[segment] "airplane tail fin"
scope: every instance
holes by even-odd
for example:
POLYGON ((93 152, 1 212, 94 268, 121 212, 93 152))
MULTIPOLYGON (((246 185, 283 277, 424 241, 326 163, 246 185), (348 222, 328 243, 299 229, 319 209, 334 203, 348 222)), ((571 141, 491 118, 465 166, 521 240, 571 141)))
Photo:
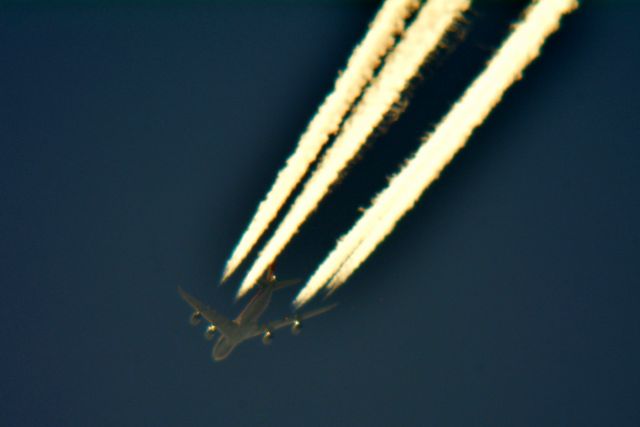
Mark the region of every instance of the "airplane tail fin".
POLYGON ((274 292, 290 286, 300 283, 300 279, 293 279, 281 281, 277 281, 277 277, 274 270, 275 268, 275 263, 272 263, 265 272, 263 279, 264 284, 273 286, 274 292))
POLYGON ((275 263, 272 263, 267 269, 264 274, 263 280, 267 283, 271 283, 276 281, 276 277, 274 269, 275 269, 275 263))

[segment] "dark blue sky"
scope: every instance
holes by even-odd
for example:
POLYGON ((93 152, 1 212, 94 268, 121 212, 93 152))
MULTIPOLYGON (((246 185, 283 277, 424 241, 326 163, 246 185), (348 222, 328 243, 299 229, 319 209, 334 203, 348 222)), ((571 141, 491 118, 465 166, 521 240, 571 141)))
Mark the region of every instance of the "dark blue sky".
MULTIPOLYGON (((231 317, 242 307, 232 301, 239 274, 226 289, 215 286, 225 260, 263 196, 377 8, 373 3, 176 4, 161 4, 0 6, 0 180, 0 277, 4 286, 0 306, 0 425, 41 426, 380 425, 491 426, 640 425, 640 348, 640 100, 640 28, 637 24, 640 8, 631 2, 586 3, 548 43, 540 60, 532 65, 448 169, 394 233, 335 297, 340 309, 308 323, 300 337, 283 330, 267 349, 257 339, 238 348, 224 364, 210 362, 210 344, 188 322, 189 310, 176 293, 178 283, 231 317)), ((398 165, 418 146, 419 135, 431 129, 486 60, 521 7, 495 2, 473 8, 466 28, 414 83, 405 115, 375 139, 280 258, 279 277, 307 277, 398 165)), ((279 317, 289 311, 290 292, 276 300, 266 317, 279 317)))

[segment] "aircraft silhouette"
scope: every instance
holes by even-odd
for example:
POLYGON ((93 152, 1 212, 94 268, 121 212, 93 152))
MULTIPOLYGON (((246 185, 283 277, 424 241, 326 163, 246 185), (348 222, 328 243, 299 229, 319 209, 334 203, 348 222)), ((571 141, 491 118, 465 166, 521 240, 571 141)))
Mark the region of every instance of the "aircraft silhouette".
POLYGON ((220 361, 228 357, 237 345, 245 341, 258 336, 262 336, 262 341, 266 345, 271 342, 274 331, 287 326, 291 326, 291 331, 295 336, 300 332, 303 321, 329 311, 334 308, 337 304, 328 305, 303 313, 285 317, 281 319, 265 323, 259 323, 259 319, 270 304, 273 292, 277 291, 300 282, 297 280, 277 281, 273 271, 269 269, 259 284, 258 290, 238 316, 232 320, 217 312, 195 298, 178 286, 179 295, 194 309, 189 322, 194 326, 198 325, 204 317, 210 324, 205 331, 205 338, 210 341, 217 330, 221 334, 213 348, 212 357, 214 361, 220 361))

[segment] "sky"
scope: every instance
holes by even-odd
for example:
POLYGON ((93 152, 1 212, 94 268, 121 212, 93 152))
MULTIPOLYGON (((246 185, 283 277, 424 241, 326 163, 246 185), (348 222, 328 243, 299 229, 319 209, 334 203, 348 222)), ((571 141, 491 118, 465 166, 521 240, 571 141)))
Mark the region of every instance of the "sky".
MULTIPOLYGON (((222 288, 217 285, 225 262, 260 201, 375 12, 376 2, 283 2, 67 3, 0 6, 0 138, 4 148, 0 157, 0 277, 4 288, 0 304, 0 424, 28 426, 323 425, 519 425, 639 425, 640 373, 640 262, 640 133, 638 5, 628 2, 586 2, 563 26, 441 177, 366 263, 332 298, 340 307, 307 323, 298 337, 283 328, 266 349, 258 339, 241 345, 224 363, 213 363, 201 329, 188 326, 189 309, 176 292, 178 284, 232 318, 243 308, 233 297, 247 265, 222 288)), ((308 277, 369 202, 477 74, 523 7, 513 1, 476 4, 467 15, 467 24, 424 69, 406 96, 406 114, 375 137, 277 261, 279 278, 308 277)), ((276 297, 264 319, 274 319, 289 313, 294 289, 276 297)))

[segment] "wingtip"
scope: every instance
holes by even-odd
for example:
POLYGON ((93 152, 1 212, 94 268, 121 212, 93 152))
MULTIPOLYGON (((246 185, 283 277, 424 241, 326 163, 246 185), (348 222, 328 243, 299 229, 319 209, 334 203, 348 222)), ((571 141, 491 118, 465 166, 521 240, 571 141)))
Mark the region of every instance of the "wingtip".
POLYGON ((327 305, 323 311, 323 313, 326 313, 331 311, 335 309, 338 305, 338 303, 336 302, 328 305, 327 305))
POLYGON ((188 295, 186 291, 179 285, 177 286, 177 290, 179 294, 182 299, 187 299, 188 297, 188 295))

